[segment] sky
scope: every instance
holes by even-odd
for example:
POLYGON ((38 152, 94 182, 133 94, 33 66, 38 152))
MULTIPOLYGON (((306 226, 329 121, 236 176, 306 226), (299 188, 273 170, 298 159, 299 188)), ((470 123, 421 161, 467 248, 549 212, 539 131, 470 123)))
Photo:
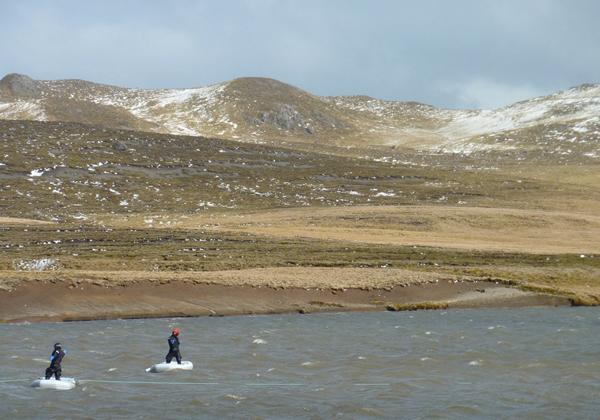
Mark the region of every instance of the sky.
POLYGON ((584 83, 600 83, 600 0, 412 0, 223 0, 219 1, 185 0, 52 0, 0 0, 0 76, 13 72, 26 74, 36 79, 61 79, 74 78, 129 87, 150 88, 178 88, 202 86, 245 76, 271 77, 319 95, 366 95, 389 100, 410 100, 448 108, 494 108, 532 97, 548 94, 584 83))

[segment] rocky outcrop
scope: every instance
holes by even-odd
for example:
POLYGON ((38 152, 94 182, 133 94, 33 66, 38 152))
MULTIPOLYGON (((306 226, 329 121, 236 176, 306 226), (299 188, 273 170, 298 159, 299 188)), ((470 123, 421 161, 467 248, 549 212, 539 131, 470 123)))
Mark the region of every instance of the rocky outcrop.
POLYGON ((10 99, 21 99, 19 98, 27 99, 36 98, 40 93, 40 88, 38 82, 25 75, 14 73, 7 75, 0 80, 0 97, 10 99))

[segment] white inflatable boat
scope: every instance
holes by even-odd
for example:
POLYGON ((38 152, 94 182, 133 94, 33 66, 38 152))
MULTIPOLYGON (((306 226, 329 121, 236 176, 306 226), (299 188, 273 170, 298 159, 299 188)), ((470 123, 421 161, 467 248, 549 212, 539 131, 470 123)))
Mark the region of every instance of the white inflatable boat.
POLYGON ((149 368, 146 369, 146 372, 155 373, 160 373, 175 370, 193 370, 193 363, 189 361, 183 361, 179 365, 175 360, 170 363, 165 363, 167 362, 160 363, 153 365, 149 368))
POLYGON ((59 381, 54 378, 47 379, 43 378, 40 378, 32 382, 31 386, 37 388, 45 389, 66 390, 70 390, 76 387, 76 379, 67 377, 62 377, 59 381))

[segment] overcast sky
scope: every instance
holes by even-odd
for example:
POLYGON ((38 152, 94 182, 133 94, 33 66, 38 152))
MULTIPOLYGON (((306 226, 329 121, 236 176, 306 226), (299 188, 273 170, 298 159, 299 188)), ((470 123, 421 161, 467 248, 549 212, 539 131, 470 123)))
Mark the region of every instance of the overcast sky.
POLYGON ((445 107, 496 107, 529 97, 546 94, 586 82, 600 83, 600 1, 594 0, 430 0, 303 0, 137 1, 133 0, 71 1, 0 0, 0 73, 19 72, 37 79, 77 78, 123 86, 148 88, 200 86, 244 76, 263 76, 278 79, 319 95, 340 95, 363 94, 385 99, 418 101, 445 107))

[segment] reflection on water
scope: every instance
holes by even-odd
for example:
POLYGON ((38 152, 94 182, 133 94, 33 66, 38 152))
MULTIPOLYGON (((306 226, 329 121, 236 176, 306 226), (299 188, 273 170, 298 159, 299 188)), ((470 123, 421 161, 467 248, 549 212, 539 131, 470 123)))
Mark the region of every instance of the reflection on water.
POLYGON ((18 417, 157 418, 193 417, 220 418, 336 418, 479 418, 483 417, 572 418, 596 418, 599 412, 600 374, 600 310, 592 308, 532 308, 503 310, 461 310, 402 313, 359 313, 110 321, 0 326, 0 380, 20 379, 24 381, 0 383, 0 418, 18 417), (29 382, 43 373, 53 342, 61 341, 69 352, 63 364, 63 374, 83 380, 75 390, 64 392, 29 389, 29 382), (194 362, 195 370, 152 375, 143 370, 164 358, 170 326, 180 326, 183 358, 194 362))

